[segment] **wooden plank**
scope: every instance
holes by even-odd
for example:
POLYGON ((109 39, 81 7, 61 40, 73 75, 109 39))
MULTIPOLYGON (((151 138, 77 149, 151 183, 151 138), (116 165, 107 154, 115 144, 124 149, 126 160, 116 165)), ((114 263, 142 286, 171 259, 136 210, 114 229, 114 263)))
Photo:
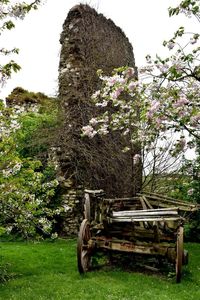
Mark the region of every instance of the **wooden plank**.
MULTIPOLYGON (((196 208, 196 205, 191 204, 184 201, 182 201, 176 200, 172 198, 168 198, 163 196, 157 196, 157 194, 144 193, 145 196, 150 199, 151 202, 151 199, 154 200, 168 203, 179 206, 179 205, 182 206, 193 208, 196 208)), ((144 194, 137 194, 142 196, 144 194)))
MULTIPOLYGON (((151 242, 153 241, 158 242, 163 241, 170 242, 168 241, 174 242, 175 240, 174 235, 160 233, 159 235, 159 239, 156 239, 156 237, 154 231, 148 228, 149 229, 145 229, 145 228, 140 226, 141 229, 143 229, 143 231, 134 230, 130 231, 121 229, 122 230, 118 230, 112 229, 108 231, 109 235, 115 237, 123 236, 125 238, 129 240, 140 240, 144 241, 147 240, 151 242)), ((112 223, 115 224, 117 223, 112 223)))
POLYGON ((100 189, 101 190, 93 190, 85 189, 84 192, 87 193, 91 194, 95 196, 98 196, 98 194, 103 195, 105 194, 104 190, 100 189))
POLYGON ((147 210, 142 210, 124 211, 113 211, 112 214, 113 217, 134 216, 159 216, 178 215, 178 210, 176 209, 166 209, 162 210, 158 209, 151 209, 147 210))
POLYGON ((137 201, 140 199, 137 197, 133 197, 129 198, 104 198, 103 201, 108 202, 123 201, 137 201))
MULTIPOLYGON (((172 202, 171 204, 167 202, 162 202, 162 200, 160 200, 150 199, 151 204, 160 208, 160 207, 165 208, 169 208, 172 206, 172 202)), ((186 206, 182 206, 176 203, 178 206, 179 211, 193 212, 198 210, 198 208, 197 207, 193 208, 195 207, 186 206)))
POLYGON ((142 197, 144 200, 146 204, 149 208, 149 209, 153 209, 152 205, 150 203, 144 195, 142 197))
POLYGON ((142 244, 136 243, 138 244, 125 241, 115 240, 103 240, 97 239, 96 238, 95 243, 97 246, 97 248, 102 248, 117 251, 128 252, 142 254, 158 255, 165 256, 167 255, 168 248, 171 246, 168 242, 167 244, 161 243, 163 244, 155 243, 140 243, 142 244))
POLYGON ((156 208, 143 210, 139 209, 141 210, 134 210, 132 211, 139 212, 150 212, 153 211, 151 212, 156 211, 164 211, 162 212, 167 211, 165 212, 170 211, 177 211, 178 209, 178 207, 171 207, 167 208, 156 208))
MULTIPOLYGON (((142 206, 143 210, 147 210, 147 207, 142 197, 139 198, 139 199, 142 206)), ((140 224, 146 228, 148 228, 149 227, 148 222, 144 221, 146 222, 144 222, 140 224)))
MULTIPOLYGON (((177 199, 167 196, 157 193, 154 193, 146 192, 143 194, 147 194, 151 196, 155 196, 166 200, 170 200, 174 202, 179 203, 185 205, 183 204, 191 205, 191 204, 187 202, 183 200, 177 199)), ((192 205, 197 206, 193 204, 192 204, 192 205)))
POLYGON ((147 210, 147 208, 146 204, 143 199, 143 197, 140 197, 139 199, 141 203, 143 210, 147 210))
MULTIPOLYGON (((163 230, 165 223, 166 222, 158 222, 154 221, 153 224, 154 233, 154 237, 157 242, 160 242, 160 238, 159 225, 163 230)), ((144 195, 142 197, 144 200, 147 206, 151 209, 153 209, 153 207, 144 195)))
POLYGON ((109 221, 110 223, 115 222, 134 222, 149 221, 153 222, 154 221, 176 221, 184 219, 180 217, 171 217, 169 216, 165 217, 161 217, 157 216, 159 217, 151 216, 153 217, 144 217, 146 218, 138 217, 125 217, 109 218, 109 221))

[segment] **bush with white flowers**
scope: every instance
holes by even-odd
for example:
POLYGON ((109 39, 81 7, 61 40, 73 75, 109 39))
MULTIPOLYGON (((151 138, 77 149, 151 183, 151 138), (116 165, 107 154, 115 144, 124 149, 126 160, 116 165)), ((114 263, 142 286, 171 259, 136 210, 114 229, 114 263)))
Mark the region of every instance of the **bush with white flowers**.
POLYGON ((59 182, 55 178, 48 179, 42 167, 42 163, 38 160, 31 158, 24 157, 19 154, 19 146, 17 142, 17 134, 19 134, 20 128, 19 115, 21 118, 21 113, 16 114, 14 110, 5 107, 1 101, 0 114, 1 131, 0 134, 0 225, 2 232, 13 233, 18 233, 25 238, 45 235, 50 237, 52 233, 55 239, 55 232, 53 232, 55 221, 54 218, 60 214, 63 209, 58 207, 54 207, 52 200, 55 195, 55 192, 59 182))

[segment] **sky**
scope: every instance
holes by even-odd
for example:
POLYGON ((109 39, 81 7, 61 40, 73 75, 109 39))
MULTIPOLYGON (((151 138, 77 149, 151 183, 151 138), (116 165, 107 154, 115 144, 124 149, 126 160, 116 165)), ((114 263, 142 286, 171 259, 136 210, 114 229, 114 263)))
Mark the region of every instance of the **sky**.
MULTIPOLYGON (((17 21, 16 28, 10 31, 5 31, 1 38, 1 46, 8 48, 16 47, 20 49, 20 54, 12 57, 22 67, 21 71, 13 75, 0 92, 0 97, 5 98, 15 87, 20 86, 28 90, 36 92, 40 91, 50 96, 56 95, 58 88, 57 82, 60 47, 59 39, 63 24, 70 9, 75 5, 80 3, 80 1, 72 0, 46 0, 46 3, 40 6, 38 10, 29 13, 24 20, 17 21)), ((171 6, 175 6, 178 1, 174 0, 91 0, 85 1, 81 3, 86 3, 96 9, 99 13, 103 13, 107 18, 111 18, 117 26, 121 27, 124 32, 133 46, 137 66, 142 66, 145 62, 145 56, 148 54, 154 55, 160 53, 164 54, 165 49, 162 45, 163 40, 171 38, 173 33, 179 26, 184 25, 187 20, 185 17, 175 17, 169 19, 167 7, 171 6)))

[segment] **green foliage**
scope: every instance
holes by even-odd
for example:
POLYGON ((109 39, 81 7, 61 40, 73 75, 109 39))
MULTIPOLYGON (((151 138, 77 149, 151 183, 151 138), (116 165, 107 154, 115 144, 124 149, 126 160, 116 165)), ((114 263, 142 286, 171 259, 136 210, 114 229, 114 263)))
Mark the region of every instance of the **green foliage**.
MULTIPOLYGON (((171 178, 171 181, 169 185, 170 188, 169 195, 175 198, 182 199, 188 201, 192 203, 196 203, 200 204, 200 151, 199 142, 197 142, 196 160, 191 161, 186 159, 183 163, 182 174, 177 175, 175 178, 171 178)), ((191 241, 198 242, 200 241, 200 211, 192 214, 188 222, 186 222, 185 229, 185 233, 186 239, 191 241)))
POLYGON ((192 14, 196 15, 200 12, 199 8, 199 4, 197 0, 184 0, 183 2, 182 0, 178 6, 174 8, 170 7, 169 10, 169 15, 171 16, 178 15, 180 13, 184 13, 189 16, 192 14))
POLYGON ((58 124, 57 113, 57 109, 53 111, 52 110, 51 114, 44 112, 32 113, 28 113, 20 119, 21 129, 16 138, 17 138, 19 147, 19 151, 24 157, 39 155, 39 157, 44 153, 45 155, 49 147, 49 145, 53 138, 56 129, 58 124))
MULTIPOLYGON (((9 280, 13 277, 12 274, 9 273, 8 268, 9 267, 8 264, 1 265, 0 263, 0 284, 3 283, 4 283, 9 280)), ((1 259, 3 258, 1 257, 0 257, 1 259)))
POLYGON ((170 195, 176 198, 183 199, 191 202, 195 202, 200 204, 200 151, 199 142, 197 142, 196 149, 196 159, 192 160, 193 161, 185 159, 183 160, 181 173, 174 178, 172 178, 170 195))
POLYGON ((200 146, 198 142, 197 149, 197 155, 196 160, 189 164, 190 170, 192 170, 192 180, 190 183, 190 190, 189 196, 191 201, 195 201, 200 204, 200 146))
POLYGON ((20 70, 21 68, 17 63, 12 60, 10 62, 2 66, 1 64, 0 67, 0 71, 2 78, 6 78, 10 77, 13 71, 16 72, 20 70))
POLYGON ((185 236, 186 240, 196 242, 200 242, 200 213, 199 211, 195 214, 194 214, 190 220, 190 222, 186 223, 184 227, 185 229, 185 236))
MULTIPOLYGON (((47 97, 45 94, 39 92, 37 93, 31 92, 22 88, 23 87, 17 87, 15 88, 14 88, 10 95, 6 98, 6 102, 10 105, 17 104, 15 103, 20 104, 18 105, 29 103, 27 104, 34 103, 40 104, 47 107, 54 99, 52 98, 47 97)), ((53 105, 50 105, 50 109, 52 106, 53 105)))
POLYGON ((49 125, 46 115, 31 112, 28 114, 20 112, 16 113, 16 107, 12 109, 6 108, 1 102, 1 124, 2 128, 0 146, 0 226, 5 229, 7 233, 17 233, 26 238, 34 238, 45 235, 50 236, 54 229, 54 217, 60 214, 63 209, 53 205, 56 190, 58 183, 55 177, 55 173, 52 166, 47 164, 46 168, 42 165, 41 161, 32 156, 25 156, 23 147, 28 141, 28 136, 40 128, 41 122, 46 121, 45 126, 49 125), (31 122, 26 121, 30 118, 31 114, 31 122), (20 128, 20 121, 22 125, 20 128), (39 123, 38 121, 39 114, 39 123))
POLYGON ((35 93, 27 91, 20 87, 16 87, 12 92, 6 99, 7 104, 12 107, 19 107, 20 110, 23 106, 28 112, 20 114, 19 119, 20 126, 21 130, 17 132, 15 137, 18 145, 18 150, 20 154, 24 157, 32 157, 36 156, 44 162, 45 158, 47 155, 47 151, 50 147, 52 142, 55 138, 56 131, 58 127, 60 122, 58 119, 58 103, 57 99, 48 97, 42 93, 35 93))

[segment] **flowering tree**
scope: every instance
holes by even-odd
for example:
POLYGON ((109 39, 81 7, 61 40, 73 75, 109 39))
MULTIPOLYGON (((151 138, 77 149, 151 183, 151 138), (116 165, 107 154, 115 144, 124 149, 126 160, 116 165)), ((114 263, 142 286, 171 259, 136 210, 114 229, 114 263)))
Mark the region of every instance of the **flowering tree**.
MULTIPOLYGON (((123 151, 129 151, 135 144, 140 146, 144 153, 149 152, 151 150, 155 151, 155 142, 157 143, 156 148, 166 152, 167 141, 169 138, 169 133, 174 135, 176 139, 170 147, 170 151, 169 166, 171 166, 171 160, 177 157, 178 153, 184 153, 188 147, 193 147, 195 143, 200 137, 200 113, 199 109, 200 83, 200 75, 199 58, 200 48, 198 45, 199 37, 199 33, 189 33, 185 32, 184 28, 180 27, 175 33, 172 39, 163 43, 170 51, 174 51, 170 56, 164 59, 158 56, 154 60, 149 56, 147 56, 147 66, 143 67, 139 69, 139 77, 134 73, 134 69, 128 67, 116 69, 111 77, 105 76, 99 70, 99 75, 102 82, 102 88, 93 95, 92 99, 97 107, 100 107, 101 114, 91 119, 89 125, 83 127, 83 134, 91 138, 97 134, 103 135, 108 134, 110 130, 117 130, 129 137, 129 144, 123 151), (189 41, 184 39, 189 35, 189 41)), ((185 0, 181 2, 179 6, 169 9, 170 16, 175 14, 184 13, 188 16, 194 16, 199 23, 200 17, 200 1, 185 0)), ((133 157, 133 163, 136 165, 146 156, 139 153, 133 157)), ((152 167, 155 167, 155 161, 153 161, 152 167)))
POLYGON ((57 180, 45 175, 45 172, 40 161, 29 157, 24 157, 20 155, 20 150, 17 138, 21 129, 19 117, 23 118, 24 111, 17 107, 11 109, 4 106, 3 102, 1 102, 0 113, 0 123, 1 127, 0 138, 0 196, 0 228, 7 232, 19 233, 24 237, 34 237, 45 234, 50 236, 52 232, 55 216, 59 215, 62 210, 62 207, 55 207, 52 202, 58 184, 57 180))
MULTIPOLYGON (((38 6, 42 1, 40 0, 36 0, 28 4, 29 3, 21 2, 16 2, 12 4, 13 1, 7 0, 1 0, 0 3, 0 35, 6 30, 10 30, 14 28, 15 26, 14 21, 18 19, 19 19, 23 20, 27 13, 34 9, 34 10, 38 8, 38 6)), ((16 72, 20 70, 20 67, 15 61, 11 60, 10 61, 4 64, 0 64, 0 84, 3 85, 6 81, 7 79, 11 77, 12 71, 16 72)), ((17 48, 10 49, 0 48, 0 54, 6 56, 15 53, 19 54, 19 49, 17 48)))
MULTIPOLYGON (((169 128, 173 127, 177 131, 182 131, 183 137, 187 131, 190 136, 199 139, 199 125, 200 119, 199 100, 200 92, 199 94, 200 77, 199 56, 200 52, 199 41, 199 33, 185 32, 184 27, 180 27, 169 41, 164 41, 163 45, 173 52, 170 56, 164 59, 157 56, 156 60, 153 61, 150 56, 147 56, 147 67, 140 69, 141 78, 150 76, 152 80, 148 86, 148 90, 150 98, 150 104, 148 112, 148 117, 151 121, 153 117, 159 124, 161 115, 165 118, 164 123, 169 128)), ((200 1, 186 1, 182 1, 178 7, 169 9, 170 16, 180 13, 184 13, 190 17, 195 16, 198 23, 200 20, 200 1)))
MULTIPOLYGON (((52 207, 51 200, 54 195, 56 188, 58 184, 57 180, 46 177, 40 161, 20 155, 20 149, 17 137, 21 136, 20 131, 20 122, 19 117, 23 112, 20 107, 13 109, 6 108, 3 102, 0 102, 0 124, 1 128, 0 133, 0 208, 0 233, 5 232, 20 232, 23 237, 32 237, 38 234, 51 234, 55 215, 59 214, 62 209, 52 207)), ((37 8, 43 1, 37 0, 27 3, 8 0, 0 0, 0 35, 6 30, 12 30, 15 26, 15 21, 19 19, 23 20, 28 12, 37 8)), ((0 65, 0 84, 3 85, 10 78, 13 71, 16 72, 20 70, 20 66, 12 60, 8 62, 0 65)), ((10 50, 1 47, 0 54, 4 56, 18 53, 19 49, 15 48, 10 50)))

